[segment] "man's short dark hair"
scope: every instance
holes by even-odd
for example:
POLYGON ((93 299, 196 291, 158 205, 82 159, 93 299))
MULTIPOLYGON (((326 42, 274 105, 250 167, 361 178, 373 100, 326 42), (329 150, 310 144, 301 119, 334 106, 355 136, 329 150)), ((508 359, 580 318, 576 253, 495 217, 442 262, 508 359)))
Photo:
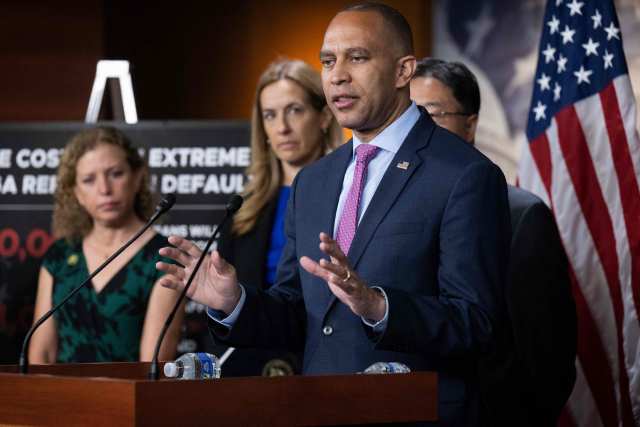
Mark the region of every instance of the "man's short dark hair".
POLYGON ((459 62, 452 62, 429 58, 424 58, 418 62, 416 70, 412 78, 425 78, 429 77, 437 79, 451 89, 456 100, 462 107, 465 113, 472 114, 478 114, 480 107, 480 93, 478 84, 475 76, 465 65, 459 62))
POLYGON ((399 11, 392 7, 383 3, 367 1, 354 4, 341 9, 338 13, 358 11, 356 12, 366 12, 371 11, 379 13, 382 17, 385 26, 399 42, 403 50, 402 55, 405 56, 414 54, 412 31, 410 26, 407 20, 399 11))

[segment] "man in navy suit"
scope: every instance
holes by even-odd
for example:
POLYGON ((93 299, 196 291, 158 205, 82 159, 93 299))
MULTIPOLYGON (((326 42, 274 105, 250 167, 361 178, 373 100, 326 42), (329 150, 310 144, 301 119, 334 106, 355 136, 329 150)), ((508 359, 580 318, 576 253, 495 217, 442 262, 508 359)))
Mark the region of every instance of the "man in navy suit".
MULTIPOLYGON (((429 114, 410 100, 409 83, 416 67, 410 27, 399 11, 379 3, 362 3, 342 9, 328 26, 320 56, 325 97, 341 125, 354 130, 353 140, 299 172, 293 183, 285 220, 286 245, 277 270, 276 283, 268 292, 239 285, 234 268, 214 253, 204 262, 190 289, 189 297, 209 307, 209 326, 216 344, 304 351, 304 375, 358 373, 379 360, 405 363, 411 370, 438 371, 439 425, 486 426, 486 416, 479 394, 477 364, 493 347, 494 328, 501 316, 511 234, 506 182, 500 169, 458 136, 435 125, 429 114)), ((159 263, 157 267, 178 277, 181 282, 163 281, 163 286, 182 290, 200 252, 191 242, 172 236, 169 241, 180 249, 163 248, 160 253, 177 261, 187 268, 159 263)))
MULTIPOLYGON (((576 379, 575 361, 577 349, 577 315, 570 282, 568 262, 552 212, 538 197, 520 188, 509 186, 508 192, 511 215, 512 235, 511 250, 505 297, 507 309, 503 314, 496 347, 480 365, 480 384, 491 422, 492 427, 513 426, 556 426, 562 409, 570 395, 576 379)), ((425 58, 419 62, 410 84, 412 99, 427 109, 437 123, 473 144, 480 105, 480 91, 475 76, 461 63, 425 58)))

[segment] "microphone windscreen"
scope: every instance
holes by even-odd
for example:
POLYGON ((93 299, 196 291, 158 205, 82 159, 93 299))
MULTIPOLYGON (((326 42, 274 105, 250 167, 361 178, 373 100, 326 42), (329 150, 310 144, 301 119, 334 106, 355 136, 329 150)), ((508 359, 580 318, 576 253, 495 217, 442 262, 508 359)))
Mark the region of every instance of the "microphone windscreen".
POLYGON ((235 214, 241 207, 243 203, 243 198, 239 195, 235 195, 233 196, 232 196, 228 203, 226 207, 226 215, 229 216, 235 214))
POLYGON ((174 194, 167 194, 162 197, 162 199, 158 204, 156 210, 161 213, 159 214, 163 214, 165 213, 172 207, 176 200, 176 198, 174 194))

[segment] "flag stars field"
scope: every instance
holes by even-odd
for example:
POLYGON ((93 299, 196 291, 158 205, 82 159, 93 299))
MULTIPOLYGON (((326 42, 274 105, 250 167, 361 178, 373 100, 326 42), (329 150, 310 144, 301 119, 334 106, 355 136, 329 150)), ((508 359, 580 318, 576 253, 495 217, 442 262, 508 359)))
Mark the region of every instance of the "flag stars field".
POLYGON ((546 24, 549 25, 550 29, 550 34, 552 35, 556 32, 560 32, 559 28, 560 22, 561 21, 557 19, 555 15, 553 15, 552 18, 553 19, 546 24))
POLYGON ((582 46, 586 51, 586 55, 587 57, 591 54, 598 56, 597 49, 600 45, 600 43, 596 42, 594 43, 591 37, 589 40, 587 44, 582 44, 582 46))
POLYGON ((611 22, 609 27, 605 28, 604 29, 604 30, 607 34, 607 41, 608 41, 613 37, 619 40, 620 40, 618 33, 620 33, 620 29, 615 27, 613 22, 611 22))
POLYGON ((551 61, 555 61, 555 57, 556 49, 554 48, 548 43, 547 45, 547 49, 543 51, 542 52, 545 57, 545 63, 547 63, 547 64, 551 61))
POLYGON ((620 40, 620 29, 616 27, 601 0, 597 5, 590 3, 585 7, 585 1, 572 0, 570 1, 556 0, 554 12, 546 15, 544 26, 550 30, 544 33, 540 46, 540 56, 545 67, 539 67, 539 77, 535 80, 538 89, 531 107, 537 121, 546 120, 549 112, 554 116, 565 98, 574 96, 576 87, 592 85, 596 63, 591 62, 590 57, 602 57, 604 70, 614 69, 613 60, 616 55, 616 50, 611 48, 610 44, 614 39, 620 40), (562 74, 567 71, 576 79, 570 81, 562 74), (533 111, 539 96, 541 100, 537 113, 533 111), (554 61, 556 65, 554 74, 549 68, 554 61), (604 26, 603 21, 610 22, 608 27, 604 26), (548 106, 554 111, 541 109, 548 106), (564 25, 564 31, 560 30, 564 25), (553 92, 553 104, 551 98, 553 92))
POLYGON ((554 96, 554 102, 557 102, 561 97, 561 91, 562 89, 558 82, 555 82, 555 86, 553 90, 554 96))
POLYGON ((542 119, 546 119, 545 111, 547 107, 546 105, 542 105, 542 104, 539 100, 538 103, 537 107, 533 108, 533 112, 535 113, 535 120, 538 121, 542 118, 542 119))
POLYGON ((540 84, 541 93, 545 91, 543 90, 551 90, 549 83, 551 79, 548 75, 547 77, 543 71, 541 78, 536 81, 540 84))
POLYGON ((614 55, 609 53, 608 52, 606 48, 605 50, 605 55, 603 56, 604 64, 604 69, 606 69, 610 67, 613 67, 612 60, 614 57, 614 55))
POLYGON ((577 0, 573 0, 573 2, 565 5, 570 9, 570 16, 574 16, 576 13, 580 15, 582 15, 581 9, 584 5, 584 2, 577 2, 577 0))
POLYGON ((589 77, 593 72, 594 71, 584 69, 584 66, 581 66, 579 71, 573 73, 578 79, 577 83, 579 86, 582 82, 586 82, 587 84, 591 84, 589 77))
POLYGON ((594 24, 593 29, 597 29, 599 25, 601 28, 602 24, 602 16, 596 8, 595 14, 591 18, 594 22, 594 24))
POLYGON ((566 64, 568 60, 568 58, 564 57, 561 52, 560 54, 557 63, 558 69, 557 67, 557 72, 559 75, 562 71, 566 71, 566 64))
POLYGON ((565 25, 565 29, 564 31, 560 33, 563 39, 563 41, 562 39, 563 45, 567 43, 568 42, 574 43, 573 37, 577 31, 570 29, 568 25, 565 25))

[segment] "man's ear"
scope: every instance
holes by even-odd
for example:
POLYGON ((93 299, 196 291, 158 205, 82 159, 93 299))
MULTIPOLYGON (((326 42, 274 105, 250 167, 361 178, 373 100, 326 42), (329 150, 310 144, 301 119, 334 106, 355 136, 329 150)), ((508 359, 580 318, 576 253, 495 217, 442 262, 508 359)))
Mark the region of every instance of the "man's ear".
POLYGON ((417 62, 414 56, 410 55, 400 58, 397 63, 398 75, 396 84, 396 88, 401 89, 408 86, 415 71, 417 66, 417 62))
POLYGON ((474 114, 468 117, 467 116, 466 125, 466 133, 465 140, 473 144, 475 138, 476 128, 477 128, 478 118, 479 118, 477 114, 474 114))

